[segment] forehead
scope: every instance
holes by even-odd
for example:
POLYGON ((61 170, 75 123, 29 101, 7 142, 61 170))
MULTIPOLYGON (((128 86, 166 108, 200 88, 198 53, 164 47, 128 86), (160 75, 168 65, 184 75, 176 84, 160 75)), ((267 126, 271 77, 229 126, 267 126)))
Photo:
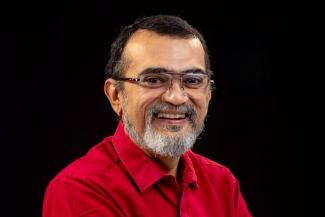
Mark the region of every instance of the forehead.
POLYGON ((129 65, 126 71, 127 74, 137 74, 144 69, 157 67, 169 69, 173 71, 184 71, 193 68, 197 68, 205 71, 204 50, 199 38, 187 38, 187 39, 162 35, 146 30, 138 30, 130 38, 124 50, 123 54, 128 61, 129 65))

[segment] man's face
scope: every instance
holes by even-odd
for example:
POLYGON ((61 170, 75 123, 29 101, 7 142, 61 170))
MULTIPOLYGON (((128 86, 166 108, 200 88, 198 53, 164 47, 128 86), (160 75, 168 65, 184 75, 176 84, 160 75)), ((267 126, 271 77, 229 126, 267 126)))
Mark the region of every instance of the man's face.
MULTIPOLYGON (((133 140, 150 153, 157 155, 166 155, 170 156, 179 155, 191 148, 198 134, 202 131, 206 114, 211 96, 211 92, 208 86, 200 90, 192 90, 182 89, 179 79, 173 79, 170 88, 164 89, 165 88, 152 89, 128 82, 124 82, 124 88, 122 96, 122 115, 126 130, 133 140)), ((128 64, 123 77, 137 78, 139 74, 149 70, 161 69, 176 73, 180 73, 190 71, 205 71, 204 51, 199 39, 195 38, 184 39, 160 35, 151 31, 143 30, 137 30, 130 39, 125 47, 123 55, 126 57, 128 64)))

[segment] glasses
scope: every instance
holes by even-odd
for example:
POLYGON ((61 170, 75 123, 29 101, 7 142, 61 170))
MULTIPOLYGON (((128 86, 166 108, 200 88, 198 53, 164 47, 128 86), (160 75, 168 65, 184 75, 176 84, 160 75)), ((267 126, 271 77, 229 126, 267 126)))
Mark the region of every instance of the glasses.
POLYGON ((157 73, 141 73, 137 78, 119 77, 114 80, 131 82, 147 88, 156 89, 162 88, 169 89, 172 85, 172 81, 177 78, 179 81, 180 79, 181 88, 184 89, 184 87, 188 89, 196 89, 201 90, 206 88, 209 83, 212 90, 213 88, 214 81, 210 79, 209 75, 205 73, 195 72, 197 73, 182 73, 162 72, 157 73))

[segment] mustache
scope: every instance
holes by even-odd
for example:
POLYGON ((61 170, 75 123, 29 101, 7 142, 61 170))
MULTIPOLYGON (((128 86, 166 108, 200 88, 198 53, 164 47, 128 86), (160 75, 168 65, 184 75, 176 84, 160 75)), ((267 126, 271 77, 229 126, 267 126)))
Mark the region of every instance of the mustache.
POLYGON ((191 122, 194 123, 197 116, 197 113, 193 105, 188 104, 180 105, 174 105, 167 103, 158 103, 160 104, 155 104, 150 107, 149 107, 147 115, 149 121, 150 120, 151 120, 155 113, 156 114, 162 112, 166 112, 170 111, 182 113, 185 113, 191 122))

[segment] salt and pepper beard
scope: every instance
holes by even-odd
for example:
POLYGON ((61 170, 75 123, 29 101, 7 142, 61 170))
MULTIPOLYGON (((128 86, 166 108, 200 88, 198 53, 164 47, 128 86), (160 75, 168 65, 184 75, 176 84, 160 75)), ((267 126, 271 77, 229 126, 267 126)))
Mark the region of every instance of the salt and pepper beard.
POLYGON ((166 103, 153 104, 149 108, 146 115, 144 134, 142 138, 135 129, 133 124, 129 120, 127 112, 127 97, 125 93, 123 93, 123 111, 122 118, 124 125, 124 129, 129 136, 143 149, 148 151, 156 156, 169 157, 174 157, 179 156, 183 154, 192 148, 198 136, 202 131, 204 127, 204 120, 202 120, 202 123, 197 123, 197 113, 194 109, 192 105, 184 105, 176 106, 166 103), (187 132, 183 133, 176 133, 181 130, 183 126, 175 125, 170 125, 168 124, 163 126, 164 130, 171 132, 175 135, 168 135, 158 132, 152 125, 152 121, 154 117, 154 114, 158 114, 160 112, 166 112, 171 111, 176 111, 180 113, 185 113, 188 115, 188 119, 191 125, 191 129, 187 132))

